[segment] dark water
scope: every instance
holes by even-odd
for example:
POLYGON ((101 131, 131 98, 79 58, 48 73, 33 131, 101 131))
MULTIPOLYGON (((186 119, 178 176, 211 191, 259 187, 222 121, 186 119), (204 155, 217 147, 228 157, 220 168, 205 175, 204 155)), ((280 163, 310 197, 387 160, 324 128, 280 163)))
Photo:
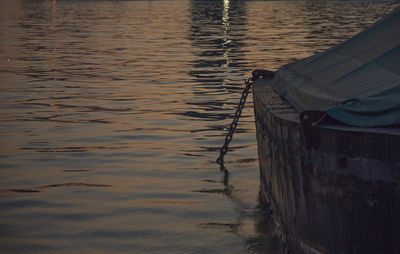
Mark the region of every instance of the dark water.
POLYGON ((144 1, 88 1, 0 0, 0 249, 1 253, 224 253, 279 253, 281 248, 268 216, 258 205, 259 179, 255 130, 251 98, 248 103, 226 159, 227 174, 221 173, 215 161, 241 91, 243 80, 249 76, 252 69, 261 68, 274 70, 286 63, 324 50, 356 33, 375 21, 398 5, 396 1, 293 1, 239 1, 235 0, 205 1, 190 0, 144 1))

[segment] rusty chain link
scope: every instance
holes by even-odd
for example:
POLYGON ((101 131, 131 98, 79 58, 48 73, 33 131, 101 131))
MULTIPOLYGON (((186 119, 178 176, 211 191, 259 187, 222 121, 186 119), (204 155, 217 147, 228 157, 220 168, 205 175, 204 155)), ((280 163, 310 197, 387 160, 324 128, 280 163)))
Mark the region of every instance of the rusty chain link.
POLYGON ((222 146, 220 150, 220 154, 216 161, 220 166, 221 170, 225 169, 224 164, 224 157, 228 150, 229 143, 230 143, 233 137, 234 132, 236 128, 243 109, 248 95, 250 91, 250 89, 253 83, 253 78, 250 78, 244 81, 246 85, 243 91, 238 105, 232 122, 229 128, 228 133, 225 138, 225 142, 223 146, 222 146))

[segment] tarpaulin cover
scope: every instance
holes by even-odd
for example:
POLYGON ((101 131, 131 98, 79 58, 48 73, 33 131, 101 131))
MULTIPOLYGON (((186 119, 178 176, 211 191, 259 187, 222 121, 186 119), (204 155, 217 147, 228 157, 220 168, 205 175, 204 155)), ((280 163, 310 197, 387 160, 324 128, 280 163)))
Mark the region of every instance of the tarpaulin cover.
POLYGON ((363 127, 384 126, 400 124, 400 7, 387 16, 362 32, 341 44, 327 51, 284 66, 276 73, 272 84, 275 90, 300 112, 307 110, 318 110, 325 111, 332 117, 346 124, 363 127))

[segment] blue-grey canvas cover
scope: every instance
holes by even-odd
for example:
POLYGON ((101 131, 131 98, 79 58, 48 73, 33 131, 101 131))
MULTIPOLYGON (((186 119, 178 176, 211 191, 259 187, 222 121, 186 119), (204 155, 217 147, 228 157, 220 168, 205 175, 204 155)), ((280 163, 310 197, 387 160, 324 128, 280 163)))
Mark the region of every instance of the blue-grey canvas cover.
POLYGON ((349 125, 366 127, 395 125, 400 123, 400 7, 367 29, 341 44, 327 51, 281 67, 277 72, 272 83, 275 90, 300 112, 307 110, 316 110, 325 111, 332 117, 349 125))

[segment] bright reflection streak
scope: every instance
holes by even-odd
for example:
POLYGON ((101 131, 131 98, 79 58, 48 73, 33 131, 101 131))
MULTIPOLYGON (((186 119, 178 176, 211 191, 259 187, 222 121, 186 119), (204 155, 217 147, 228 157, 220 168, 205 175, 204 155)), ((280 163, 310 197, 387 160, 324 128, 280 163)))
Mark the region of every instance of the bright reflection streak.
MULTIPOLYGON (((228 46, 231 42, 232 41, 228 39, 229 25, 229 18, 230 20, 229 13, 230 4, 229 0, 223 0, 223 9, 222 22, 224 26, 224 41, 222 46, 225 49, 223 55, 225 62, 221 67, 226 68, 225 72, 226 74, 230 73, 230 69, 229 66, 231 62, 231 60, 229 57, 230 49, 228 46)), ((227 76, 226 76, 223 83, 224 85, 228 83, 229 80, 227 76)))
POLYGON ((222 17, 224 25, 228 25, 229 15, 229 4, 230 6, 229 0, 223 0, 224 2, 223 17, 222 17))

